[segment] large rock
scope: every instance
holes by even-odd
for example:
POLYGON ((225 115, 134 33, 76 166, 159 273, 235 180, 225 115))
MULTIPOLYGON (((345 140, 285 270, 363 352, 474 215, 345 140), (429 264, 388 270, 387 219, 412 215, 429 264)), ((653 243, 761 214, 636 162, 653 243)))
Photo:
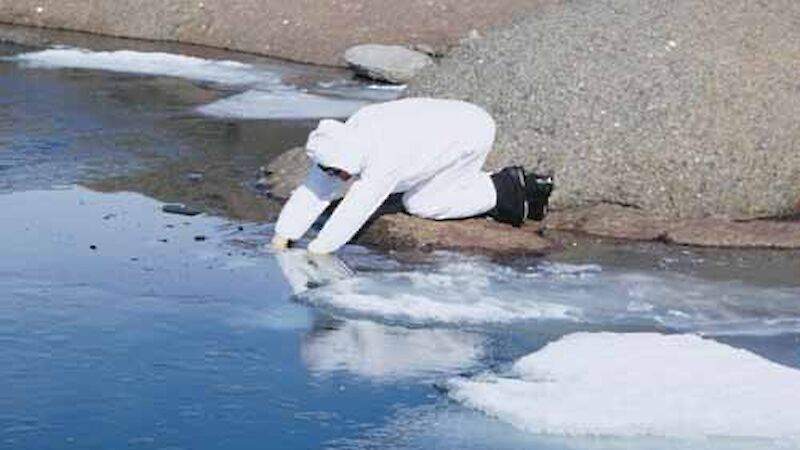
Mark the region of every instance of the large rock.
POLYGON ((412 81, 410 95, 429 95, 470 100, 487 108, 499 122, 499 142, 488 163, 495 168, 512 162, 555 169, 558 185, 552 201, 556 209, 604 203, 632 206, 646 214, 672 218, 700 218, 710 216, 744 219, 789 213, 800 196, 800 54, 800 3, 796 0, 753 1, 749 0, 574 0, 560 3, 518 20, 513 26, 471 41, 431 69, 424 71, 412 81))
POLYGON ((367 44, 349 48, 344 54, 345 62, 358 74, 376 80, 399 84, 407 83, 421 70, 432 63, 432 59, 426 54, 398 46, 367 44))

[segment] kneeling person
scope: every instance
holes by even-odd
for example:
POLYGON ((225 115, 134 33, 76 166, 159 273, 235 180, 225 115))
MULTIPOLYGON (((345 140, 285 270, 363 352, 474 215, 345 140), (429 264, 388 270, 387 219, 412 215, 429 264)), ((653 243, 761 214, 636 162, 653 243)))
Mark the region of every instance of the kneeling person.
POLYGON ((310 134, 306 147, 307 154, 314 162, 303 184, 294 191, 279 216, 272 245, 276 249, 285 248, 289 242, 301 238, 332 201, 344 197, 318 235, 307 247, 311 253, 331 253, 347 243, 391 194, 401 193, 406 212, 418 217, 435 220, 468 218, 487 214, 496 220, 518 227, 528 219, 540 220, 545 216, 549 197, 553 187, 552 177, 546 175, 528 174, 519 166, 508 167, 492 175, 481 170, 494 142, 495 122, 482 108, 465 102, 423 98, 410 98, 364 107, 344 123, 332 120, 322 120, 317 129, 310 134), (352 177, 354 181, 345 194, 347 183, 352 177))

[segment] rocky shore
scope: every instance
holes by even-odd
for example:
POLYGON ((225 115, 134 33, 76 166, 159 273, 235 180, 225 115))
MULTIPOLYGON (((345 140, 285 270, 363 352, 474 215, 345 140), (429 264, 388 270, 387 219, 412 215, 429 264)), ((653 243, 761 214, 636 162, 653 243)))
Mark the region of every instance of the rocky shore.
MULTIPOLYGON (((375 55, 372 45, 351 52, 346 61, 360 73, 395 82, 411 81, 408 94, 465 99, 485 107, 499 122, 498 143, 490 158, 489 169, 514 164, 555 170, 558 187, 553 196, 554 211, 544 223, 513 229, 482 219, 433 223, 398 214, 379 217, 360 236, 360 241, 386 248, 456 249, 499 254, 536 253, 559 247, 555 232, 568 231, 606 237, 714 247, 800 248, 800 151, 800 96, 796 79, 800 69, 800 29, 796 25, 800 4, 791 0, 755 3, 747 0, 684 0, 668 4, 655 0, 577 0, 568 2, 503 0, 495 2, 445 0, 407 4, 350 1, 317 3, 238 0, 232 4, 215 0, 202 2, 88 4, 87 0, 56 3, 0 0, 0 22, 79 30, 119 36, 203 44, 322 64, 343 65, 347 48, 366 43, 398 44, 437 56, 437 62, 392 46, 390 55, 375 55), (369 61, 389 61, 386 72, 353 63, 355 53, 369 61), (416 75, 395 64, 395 55, 407 56, 421 73, 416 75)), ((271 161, 266 182, 275 200, 284 199, 301 178, 308 163, 297 148, 271 161)))
POLYGON ((532 233, 530 228, 490 230, 484 220, 436 223, 390 216, 378 219, 362 237, 378 245, 476 249, 475 240, 483 252, 498 248, 511 252, 526 248, 533 253, 559 245, 538 237, 540 232, 569 231, 614 238, 660 241, 676 244, 715 247, 800 248, 800 223, 795 219, 800 191, 800 153, 798 149, 800 102, 795 75, 800 72, 800 29, 794 26, 800 5, 788 0, 759 4, 743 0, 685 0, 668 6, 657 0, 614 0, 600 3, 588 0, 547 4, 519 18, 511 25, 468 40, 411 80, 409 94, 464 99, 485 107, 499 124, 498 145, 489 158, 490 169, 513 163, 554 170, 559 184, 553 198, 554 213, 532 233), (476 230, 483 239, 457 239, 449 236, 469 236, 468 230, 476 230), (500 235, 504 243, 492 242, 500 235))

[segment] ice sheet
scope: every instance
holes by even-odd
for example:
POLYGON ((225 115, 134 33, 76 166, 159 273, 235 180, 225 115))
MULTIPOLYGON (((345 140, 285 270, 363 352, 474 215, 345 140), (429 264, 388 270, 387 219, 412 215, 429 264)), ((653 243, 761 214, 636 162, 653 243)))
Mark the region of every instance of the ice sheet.
POLYGON ((494 284, 490 268, 480 264, 455 264, 446 266, 441 272, 428 273, 424 272, 391 273, 360 276, 305 293, 299 298, 316 306, 384 321, 415 325, 460 323, 464 324, 503 323, 521 320, 540 319, 574 320, 581 315, 580 309, 541 300, 521 298, 513 286, 494 284))
POLYGON ((275 92, 269 92, 257 90, 251 90, 216 101, 210 104, 199 107, 197 112, 215 117, 242 119, 299 119, 322 118, 347 118, 360 108, 368 104, 368 101, 338 97, 329 97, 304 93, 296 90, 285 89, 275 92))
POLYGON ((527 270, 516 270, 476 261, 472 262, 447 262, 438 267, 410 271, 366 274, 304 295, 302 299, 314 305, 355 317, 367 317, 383 321, 417 326, 434 323, 457 324, 503 323, 535 320, 557 320, 604 325, 663 327, 676 330, 720 334, 773 334, 800 330, 800 290, 796 288, 757 287, 738 282, 710 281, 667 272, 639 272, 604 270, 599 266, 542 263, 527 270))
POLYGON ((310 92, 282 81, 281 75, 272 68, 226 60, 214 60, 175 54, 124 50, 99 52, 75 48, 55 48, 21 54, 4 59, 17 62, 29 68, 60 68, 87 69, 156 76, 166 76, 247 89, 231 96, 197 108, 199 113, 219 118, 246 119, 284 119, 293 120, 327 118, 346 118, 365 105, 375 102, 391 100, 398 97, 403 90, 396 87, 387 88, 380 85, 369 85, 348 80, 327 81, 309 85, 310 92))
POLYGON ((259 85, 266 87, 280 84, 280 77, 272 72, 261 70, 249 64, 225 60, 213 60, 174 54, 154 52, 142 52, 126 50, 102 52, 98 52, 74 48, 55 48, 45 50, 20 54, 10 58, 32 68, 67 68, 101 70, 146 75, 175 77, 227 85, 259 85))
POLYGON ((453 379, 449 381, 449 397, 530 433, 564 435, 655 436, 690 438, 709 436, 761 438, 800 442, 800 371, 771 362, 752 353, 693 335, 666 335, 651 333, 618 334, 610 333, 577 333, 565 337, 516 362, 508 375, 485 374, 472 379, 453 379))

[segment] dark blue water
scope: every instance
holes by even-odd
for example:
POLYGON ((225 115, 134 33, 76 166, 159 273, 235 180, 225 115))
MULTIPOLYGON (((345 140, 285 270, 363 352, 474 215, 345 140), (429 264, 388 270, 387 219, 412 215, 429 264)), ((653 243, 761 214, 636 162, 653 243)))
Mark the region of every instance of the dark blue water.
MULTIPOLYGON (((23 69, 9 61, 0 64, 0 419, 0 448, 159 449, 478 448, 754 448, 753 442, 551 437, 530 435, 449 400, 435 385, 451 377, 500 370, 558 337, 576 331, 695 331, 706 326, 729 327, 713 339, 751 351, 786 366, 800 367, 797 329, 776 327, 770 319, 797 319, 797 310, 785 297, 796 292, 792 272, 738 282, 750 259, 669 249, 654 256, 649 249, 572 251, 548 260, 522 261, 512 268, 447 254, 409 262, 353 246, 340 255, 365 278, 356 288, 381 297, 365 311, 295 298, 277 260, 260 248, 269 238, 272 226, 208 215, 190 217, 162 214, 162 201, 197 197, 173 188, 185 173, 180 161, 194 160, 192 167, 225 167, 228 184, 241 187, 256 167, 277 152, 301 142, 310 123, 220 120, 197 116, 191 109, 223 94, 214 88, 176 79, 119 75, 91 71, 23 69), (538 288, 586 313, 577 320, 534 319, 503 324, 416 320, 411 308, 400 319, 380 314, 381 301, 398 301, 396 294, 414 292, 446 311, 464 312, 452 303, 454 283, 465 303, 494 292, 520 312, 528 305, 513 303, 538 288), (656 290, 653 311, 669 315, 671 308, 683 308, 691 317, 660 324, 648 310, 629 306, 638 294, 617 288, 624 282, 656 290), (83 186, 87 183, 119 175, 134 176, 123 192, 98 192, 83 186), (719 289, 728 304, 718 309, 698 301, 682 302, 719 289), (609 278, 582 274, 579 264, 600 266, 609 278), (135 180, 158 179, 160 188, 136 188, 135 180), (706 272, 709 281, 687 281, 678 276, 706 272), (756 296, 753 308, 743 308, 741 292, 756 296), (637 270, 651 278, 624 278, 637 270), (720 271, 727 273, 727 284, 717 284, 720 271)), ((785 267, 795 256, 778 253, 768 255, 785 267)), ((27 49, 0 44, 0 53, 11 54, 27 49)), ((244 197, 219 195, 229 204, 244 197)))

